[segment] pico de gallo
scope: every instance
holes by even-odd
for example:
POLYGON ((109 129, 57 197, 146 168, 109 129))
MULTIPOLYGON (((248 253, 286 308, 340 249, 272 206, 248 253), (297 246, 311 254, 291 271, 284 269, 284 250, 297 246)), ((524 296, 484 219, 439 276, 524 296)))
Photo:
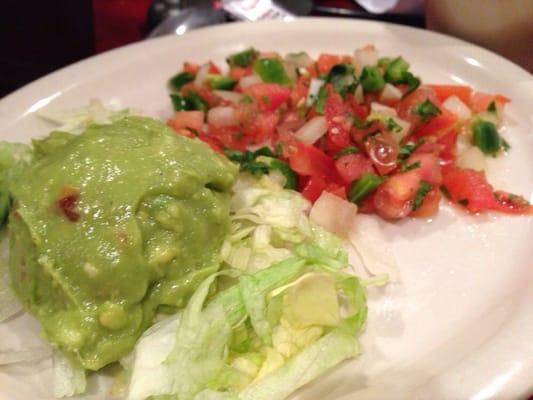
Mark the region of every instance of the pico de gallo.
POLYGON ((485 157, 495 157, 509 150, 510 146, 500 133, 505 105, 511 100, 502 95, 479 92, 468 86, 424 84, 410 69, 409 63, 403 57, 379 57, 377 49, 370 45, 355 51, 353 55, 322 54, 315 60, 304 52, 282 55, 250 48, 227 57, 229 71, 225 73, 211 61, 204 64, 184 63, 183 69, 169 80, 170 96, 175 112, 168 122, 179 134, 199 138, 240 164, 242 170, 258 176, 277 169, 284 178, 286 187, 298 190, 313 203, 324 190, 357 204, 361 212, 377 214, 386 219, 400 219, 408 216, 429 217, 437 213, 442 196, 469 212, 496 211, 513 214, 532 214, 533 208, 523 197, 494 189, 487 180, 484 171, 485 157))

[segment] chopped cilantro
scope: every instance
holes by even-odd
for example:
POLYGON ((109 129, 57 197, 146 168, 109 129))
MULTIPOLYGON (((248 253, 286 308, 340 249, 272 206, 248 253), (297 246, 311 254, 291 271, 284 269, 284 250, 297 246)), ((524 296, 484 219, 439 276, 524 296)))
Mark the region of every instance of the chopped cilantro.
POLYGON ((249 104, 253 103, 253 99, 250 95, 244 94, 239 101, 239 103, 248 104, 249 104))
POLYGON ((353 146, 348 146, 341 149, 338 151, 333 155, 333 159, 335 160, 345 155, 357 153, 359 152, 359 149, 357 147, 353 146))
POLYGON ((388 131, 397 133, 401 132, 403 128, 398 124, 394 118, 390 117, 385 120, 385 126, 388 131))
POLYGON ((420 116, 423 122, 427 122, 431 118, 437 115, 441 114, 441 110, 433 103, 428 99, 416 105, 413 109, 413 113, 420 116))
POLYGON ((323 85, 318 92, 316 101, 314 103, 314 107, 317 113, 323 114, 324 113, 325 103, 328 96, 329 95, 327 91, 323 85))
POLYGON ((409 171, 420 167, 421 163, 420 161, 417 161, 410 164, 405 161, 403 161, 400 165, 400 170, 403 172, 409 171))
POLYGON ((487 108, 487 111, 491 113, 497 113, 497 107, 495 101, 491 101, 487 108))
POLYGON ((411 142, 407 143, 400 147, 398 158, 400 160, 404 160, 408 158, 414 151, 424 143, 423 139, 418 140, 420 141, 415 142, 411 142))
POLYGON ((348 197, 349 201, 358 204, 367 196, 376 190, 381 183, 383 182, 383 178, 373 173, 366 172, 361 175, 359 179, 353 181, 351 185, 348 193, 348 197))
POLYGON ((425 197, 431 189, 431 185, 428 181, 422 180, 416 193, 413 202, 412 210, 414 211, 418 209, 422 204, 425 197))

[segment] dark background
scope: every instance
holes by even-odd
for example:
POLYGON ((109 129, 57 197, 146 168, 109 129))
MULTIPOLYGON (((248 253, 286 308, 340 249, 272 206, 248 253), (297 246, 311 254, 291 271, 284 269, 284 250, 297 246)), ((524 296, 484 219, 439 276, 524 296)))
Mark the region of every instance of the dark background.
MULTIPOLYGON (((22 86, 52 71, 95 54, 143 39, 150 32, 146 20, 147 12, 153 0, 0 0, 0 98, 22 86)), ((315 0, 312 15, 336 15, 344 17, 370 18, 421 26, 425 23, 422 16, 414 16, 382 15, 378 17, 365 12, 351 0, 315 0)))

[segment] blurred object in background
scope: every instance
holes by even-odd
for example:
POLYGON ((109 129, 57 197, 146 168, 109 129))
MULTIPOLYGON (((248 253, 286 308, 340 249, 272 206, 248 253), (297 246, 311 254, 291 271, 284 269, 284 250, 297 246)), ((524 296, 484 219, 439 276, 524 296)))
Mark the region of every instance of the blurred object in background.
MULTIPOLYGON (((146 25, 146 14, 153 0, 92 0, 92 5, 94 12, 94 23, 95 41, 96 52, 101 52, 143 39, 150 30, 146 25)), ((71 0, 73 3, 77 0, 71 0)))
POLYGON ((424 0, 355 0, 356 2, 369 12, 376 13, 380 14, 388 12, 396 13, 417 14, 422 14, 423 10, 424 0))
POLYGON ((533 0, 426 0, 426 22, 429 29, 452 35, 483 46, 496 52, 513 61, 533 73, 533 0))
POLYGON ((0 15, 0 97, 16 89, 21 86, 61 67, 90 56, 94 53, 93 17, 91 0, 52 0, 48 1, 36 0, 2 0, 0 15))

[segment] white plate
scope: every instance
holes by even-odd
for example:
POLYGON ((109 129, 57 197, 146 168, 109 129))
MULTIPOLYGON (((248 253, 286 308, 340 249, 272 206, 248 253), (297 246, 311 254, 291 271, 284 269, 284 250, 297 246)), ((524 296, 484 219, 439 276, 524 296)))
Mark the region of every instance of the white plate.
MULTIPOLYGON (((298 398, 319 399, 459 399, 518 398, 533 390, 533 305, 532 218, 497 215, 471 216, 446 206, 432 222, 410 220, 395 224, 382 224, 400 265, 401 283, 370 292, 368 325, 362 339, 365 351, 364 356, 345 364, 299 393, 298 398)), ((507 109, 505 136, 513 147, 509 155, 489 162, 488 176, 495 186, 531 197, 533 189, 533 78, 527 72, 502 58, 481 48, 439 34, 388 24, 325 18, 251 24, 233 24, 196 31, 181 37, 164 37, 129 46, 83 61, 39 80, 0 101, 0 138, 21 141, 45 133, 49 128, 31 113, 43 107, 58 109, 84 105, 94 96, 105 101, 115 99, 162 119, 171 113, 165 83, 185 60, 202 61, 211 59, 221 63, 226 55, 252 45, 260 49, 284 52, 306 50, 314 56, 321 52, 348 53, 367 43, 374 43, 384 55, 403 55, 426 83, 465 83, 484 91, 502 93, 514 99, 507 109)), ((49 372, 44 364, 42 374, 32 375, 20 368, 0 369, 0 398, 21 399, 49 398, 49 372)), ((14 334, 25 334, 25 321, 14 334)))

